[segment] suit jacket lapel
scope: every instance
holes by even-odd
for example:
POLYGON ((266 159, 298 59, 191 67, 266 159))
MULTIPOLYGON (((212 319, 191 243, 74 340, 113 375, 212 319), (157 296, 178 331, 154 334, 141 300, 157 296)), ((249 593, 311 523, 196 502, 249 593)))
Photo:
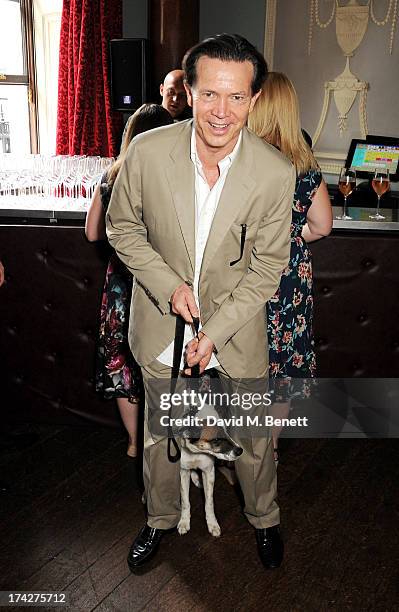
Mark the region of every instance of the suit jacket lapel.
POLYGON ((190 147, 192 120, 182 125, 183 130, 180 132, 176 142, 170 153, 170 158, 166 166, 166 171, 167 179, 169 183, 178 220, 193 271, 195 264, 195 181, 194 168, 190 156, 190 147))
POLYGON ((241 207, 245 205, 251 192, 255 185, 255 181, 251 174, 253 163, 253 155, 251 147, 248 141, 248 134, 246 128, 244 128, 242 141, 234 161, 228 173, 213 221, 204 254, 201 270, 201 275, 203 274, 215 255, 227 232, 234 221, 241 207))

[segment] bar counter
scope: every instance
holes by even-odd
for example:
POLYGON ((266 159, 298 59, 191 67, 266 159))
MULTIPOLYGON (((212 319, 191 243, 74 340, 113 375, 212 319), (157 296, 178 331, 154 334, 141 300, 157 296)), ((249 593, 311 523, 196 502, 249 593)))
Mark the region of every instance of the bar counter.
MULTIPOLYGON (((16 220, 17 224, 34 224, 40 222, 51 224, 64 224, 71 222, 75 225, 80 226, 84 224, 86 212, 86 207, 81 204, 67 210, 61 206, 47 206, 44 202, 41 208, 24 208, 12 207, 0 202, 0 224, 5 224, 10 223, 10 219, 16 220)), ((353 217, 352 220, 339 220, 334 218, 342 212, 342 208, 337 206, 333 206, 334 219, 333 226, 333 230, 360 230, 383 231, 399 231, 399 212, 397 208, 381 208, 381 213, 386 217, 385 220, 375 220, 369 219, 369 215, 375 213, 375 208, 361 207, 348 207, 349 215, 353 217)))
MULTIPOLYGON (((109 252, 107 243, 88 243, 84 235, 84 210, 32 210, 20 210, 3 205, 0 215, 0 257, 6 268, 6 282, 0 290, 0 308, 1 330, 0 339, 2 404, 6 419, 22 420, 31 419, 59 422, 74 422, 82 416, 109 424, 119 423, 114 402, 107 402, 98 397, 94 390, 95 352, 101 294, 109 252)), ((368 215, 376 209, 348 208, 355 218, 351 221, 335 221, 331 236, 312 244, 314 275, 315 316, 314 327, 319 377, 399 377, 399 225, 396 208, 384 210, 388 219, 381 221, 368 220, 368 215)))

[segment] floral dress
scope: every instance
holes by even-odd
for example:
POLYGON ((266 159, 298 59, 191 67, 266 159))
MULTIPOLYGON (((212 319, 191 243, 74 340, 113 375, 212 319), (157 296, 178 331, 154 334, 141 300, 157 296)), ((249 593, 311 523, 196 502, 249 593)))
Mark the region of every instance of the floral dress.
MULTIPOLYGON (((100 324, 96 363, 96 390, 104 394, 105 399, 126 398, 132 402, 139 401, 143 394, 141 372, 131 353, 128 342, 129 315, 133 277, 126 267, 119 259, 114 252, 109 260, 102 297, 100 317, 100 324)), ((112 187, 108 185, 106 174, 101 179, 100 189, 101 201, 105 214, 111 197, 112 187)))
POLYGON ((279 288, 266 305, 266 314, 269 349, 269 366, 270 386, 275 395, 275 401, 288 401, 292 396, 305 397, 309 395, 309 379, 315 376, 316 366, 313 335, 313 284, 311 251, 301 235, 302 229, 306 222, 307 213, 322 179, 320 170, 312 170, 297 177, 293 203, 291 231, 291 244, 290 261, 282 275, 279 288))

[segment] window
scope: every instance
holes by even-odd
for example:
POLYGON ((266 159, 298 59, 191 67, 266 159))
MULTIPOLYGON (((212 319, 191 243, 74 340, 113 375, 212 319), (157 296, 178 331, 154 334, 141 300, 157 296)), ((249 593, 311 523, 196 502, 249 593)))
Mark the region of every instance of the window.
POLYGON ((55 154, 59 42, 62 7, 62 0, 0 0, 1 29, 0 44, 0 153, 9 152, 16 154, 39 153, 55 154))
POLYGON ((58 70, 61 19, 62 11, 62 0, 34 0, 34 24, 36 71, 37 93, 37 104, 39 131, 39 141, 40 153, 55 154, 57 105, 58 97, 58 70))
POLYGON ((0 10, 2 26, 2 32, 0 38, 0 152, 22 153, 37 152, 38 148, 36 104, 36 89, 34 63, 33 30, 32 0, 0 0, 0 10))

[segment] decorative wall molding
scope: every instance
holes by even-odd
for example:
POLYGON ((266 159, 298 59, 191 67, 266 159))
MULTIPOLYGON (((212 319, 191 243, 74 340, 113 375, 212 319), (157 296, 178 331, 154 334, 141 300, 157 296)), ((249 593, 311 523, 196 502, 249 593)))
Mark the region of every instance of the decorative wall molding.
POLYGON ((389 54, 392 55, 395 35, 396 31, 398 14, 398 0, 389 0, 389 4, 385 18, 380 20, 375 16, 374 9, 374 0, 369 0, 370 6, 370 16, 374 24, 380 27, 386 26, 391 16, 391 24, 389 40, 389 54))
POLYGON ((277 0, 266 0, 265 21, 264 49, 264 56, 267 62, 269 70, 272 71, 273 69, 274 58, 275 36, 276 23, 277 7, 277 0))
POLYGON ((323 107, 317 128, 313 138, 314 145, 316 144, 322 132, 326 120, 331 92, 338 112, 338 128, 341 137, 347 126, 347 117, 359 93, 359 124, 361 135, 365 137, 367 130, 367 112, 366 108, 368 83, 359 80, 350 70, 350 59, 362 42, 368 27, 370 8, 369 4, 359 4, 358 0, 349 0, 346 5, 340 5, 338 0, 334 0, 333 10, 327 22, 323 23, 319 18, 319 0, 310 0, 310 11, 308 45, 308 55, 312 54, 311 49, 313 25, 314 20, 320 29, 325 29, 330 25, 335 17, 335 25, 337 42, 346 58, 346 65, 344 71, 332 80, 325 82, 325 93, 323 107))
POLYGON ((349 68, 349 58, 347 58, 347 63, 344 71, 332 81, 324 82, 325 92, 322 110, 318 125, 313 136, 313 144, 316 145, 324 126, 327 116, 330 98, 330 94, 332 94, 339 114, 338 119, 338 124, 339 130, 341 137, 346 128, 348 115, 355 101, 357 95, 359 92, 359 125, 362 138, 366 137, 368 131, 367 116, 367 91, 369 86, 366 82, 358 80, 351 72, 349 68))
POLYGON ((344 165, 346 158, 346 154, 341 152, 325 151, 319 151, 315 150, 314 153, 317 160, 323 173, 334 174, 339 174, 340 170, 344 165))
MULTIPOLYGON (((346 128, 347 118, 358 94, 359 98, 359 125, 361 137, 365 137, 368 131, 366 111, 368 83, 361 81, 350 71, 349 58, 360 44, 367 28, 370 5, 359 5, 357 0, 350 0, 345 6, 340 6, 339 1, 334 0, 331 15, 325 23, 321 22, 318 12, 318 0, 310 0, 310 32, 312 31, 314 20, 322 30, 329 26, 336 16, 337 40, 347 59, 344 71, 333 80, 325 82, 324 97, 322 111, 313 139, 314 145, 317 143, 326 122, 331 94, 338 110, 338 128, 341 134, 346 128)), ((273 69, 277 12, 277 0, 266 0, 264 47, 264 54, 271 71, 273 69)), ((346 154, 333 151, 315 149, 315 155, 323 171, 332 174, 338 174, 346 158, 346 154)), ((396 4, 399 0, 390 0, 392 4, 392 15, 395 20, 397 16, 396 4)), ((312 38, 309 32, 308 49, 310 53, 312 38)))

